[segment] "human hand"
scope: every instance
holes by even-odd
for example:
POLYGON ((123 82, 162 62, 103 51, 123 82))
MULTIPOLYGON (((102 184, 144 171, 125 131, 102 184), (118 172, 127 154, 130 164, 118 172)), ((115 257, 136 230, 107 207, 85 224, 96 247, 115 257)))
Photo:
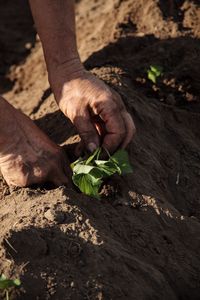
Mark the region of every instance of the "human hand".
POLYGON ((105 148, 110 152, 114 152, 118 147, 125 148, 130 142, 135 132, 135 127, 131 116, 127 111, 121 97, 114 90, 110 88, 102 81, 90 73, 84 70, 84 71, 79 72, 75 78, 68 80, 62 84, 62 89, 57 84, 53 89, 56 99, 61 110, 71 121, 77 129, 84 144, 85 148, 92 152, 100 145, 105 148))
POLYGON ((4 113, 9 113, 12 121, 5 124, 4 133, 5 141, 0 148, 0 169, 3 176, 9 186, 17 186, 22 187, 29 186, 33 184, 40 184, 46 182, 51 182, 57 186, 69 184, 69 180, 67 176, 70 172, 69 164, 65 156, 60 147, 53 143, 31 120, 19 111, 16 110, 5 103, 4 113))

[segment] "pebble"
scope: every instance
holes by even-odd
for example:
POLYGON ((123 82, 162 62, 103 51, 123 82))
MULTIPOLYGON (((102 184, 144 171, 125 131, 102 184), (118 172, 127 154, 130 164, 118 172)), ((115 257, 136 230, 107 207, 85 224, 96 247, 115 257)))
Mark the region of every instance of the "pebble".
POLYGON ((52 222, 55 222, 59 224, 63 223, 65 219, 65 214, 61 211, 56 211, 52 209, 48 209, 44 214, 44 217, 48 220, 52 222))

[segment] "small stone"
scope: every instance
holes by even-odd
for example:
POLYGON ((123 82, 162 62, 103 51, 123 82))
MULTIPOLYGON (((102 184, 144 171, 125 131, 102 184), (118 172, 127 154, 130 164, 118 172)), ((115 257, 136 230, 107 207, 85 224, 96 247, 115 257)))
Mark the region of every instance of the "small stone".
POLYGON ((85 265, 85 264, 81 259, 79 262, 79 266, 82 267, 86 266, 85 265))
POLYGON ((55 223, 62 224, 64 222, 65 218, 65 214, 61 211, 54 211, 53 209, 49 209, 44 213, 44 217, 48 220, 52 222, 57 222, 55 223))
POLYGON ((82 215, 81 217, 80 215, 78 218, 79 221, 82 221, 83 219, 82 215))
POLYGON ((48 220, 53 222, 55 219, 55 213, 52 209, 48 209, 44 214, 44 217, 48 220))
POLYGON ((6 196, 10 194, 10 191, 8 187, 5 187, 3 191, 3 196, 6 196))
POLYGON ((169 94, 166 99, 166 103, 170 105, 175 105, 176 103, 176 102, 175 98, 173 94, 169 94))
POLYGON ((64 223, 65 219, 65 217, 66 217, 64 212, 60 211, 55 211, 55 221, 59 224, 60 224, 64 223))
POLYGON ((26 49, 29 50, 32 48, 32 44, 30 43, 26 43, 25 46, 26 49))

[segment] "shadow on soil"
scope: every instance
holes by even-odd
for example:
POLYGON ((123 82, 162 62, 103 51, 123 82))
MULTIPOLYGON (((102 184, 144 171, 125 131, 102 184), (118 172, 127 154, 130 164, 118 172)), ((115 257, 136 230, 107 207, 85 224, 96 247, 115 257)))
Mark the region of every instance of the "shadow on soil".
MULTIPOLYGON (((184 0, 159 0, 159 6, 162 12, 164 20, 165 19, 171 19, 178 24, 180 30, 187 30, 187 28, 183 28, 182 24, 184 17, 184 10, 182 9, 181 8, 184 2, 184 0)), ((200 5, 198 0, 191 0, 188 2, 190 2, 194 3, 198 8, 200 5)))
MULTIPOLYGON (((22 289, 18 291, 18 296, 13 294, 14 299, 27 300, 31 299, 36 300, 52 299, 56 300, 111 299, 123 299, 132 300, 134 294, 134 299, 146 299, 153 300, 157 298, 164 300, 173 299, 186 300, 199 299, 200 286, 198 281, 200 269, 200 260, 195 254, 199 241, 194 241, 195 234, 199 234, 199 227, 195 220, 181 219, 171 211, 163 210, 158 213, 146 203, 145 197, 139 195, 132 197, 132 205, 128 205, 124 202, 118 203, 106 200, 99 201, 80 196, 67 190, 63 193, 71 199, 65 202, 71 207, 71 212, 62 209, 62 217, 55 215, 54 221, 47 227, 40 228, 32 226, 16 232, 12 231, 8 240, 10 245, 5 243, 7 258, 12 258, 17 266, 24 266, 24 274, 21 278, 22 282, 22 289), (78 216, 73 210, 77 206, 80 212, 78 216), (137 203, 137 208, 133 205, 137 203)), ((154 202, 162 207, 159 199, 154 202)))
POLYGON ((11 66, 17 64, 19 65, 27 56, 30 52, 30 49, 34 46, 36 35, 35 30, 33 26, 33 22, 29 7, 27 0, 23 0, 15 1, 10 0, 4 1, 5 0, 0 0, 0 94, 5 92, 11 89, 13 85, 13 82, 9 80, 6 76, 11 66))
MULTIPOLYGON (((200 138, 199 130, 200 116, 200 104, 199 100, 200 88, 200 45, 199 40, 187 37, 160 41, 152 36, 141 38, 121 38, 117 43, 111 44, 90 56, 85 63, 85 66, 110 85, 121 95, 136 124, 137 134, 130 147, 130 155, 135 171, 130 177, 130 187, 134 182, 134 190, 140 193, 153 196, 157 198, 164 198, 184 215, 200 217, 199 188, 200 180, 199 176, 200 170, 199 156, 200 138), (155 85, 147 79, 147 71, 150 65, 162 65, 164 74, 155 85)), ((37 124, 57 143, 62 143, 76 132, 73 127, 60 111, 56 111, 37 120, 37 124)))
MULTIPOLYGON (((63 193, 68 197, 67 204, 79 208, 81 220, 77 219, 77 215, 70 214, 70 222, 67 212, 63 210, 64 217, 63 221, 54 221, 51 226, 40 228, 35 225, 17 232, 11 232, 8 242, 16 249, 17 253, 5 245, 7 251, 18 265, 28 262, 25 273, 21 278, 26 293, 18 299, 76 299, 121 299, 132 300, 134 295, 135 299, 173 299, 186 300, 199 299, 200 288, 199 284, 200 262, 197 254, 200 246, 199 233, 200 204, 199 200, 200 172, 199 150, 200 146, 199 126, 200 122, 199 105, 198 100, 188 104, 187 92, 194 98, 200 93, 199 67, 200 47, 199 41, 191 38, 182 38, 160 41, 151 36, 143 38, 132 38, 122 39, 93 54, 85 63, 86 67, 116 89, 122 96, 135 121, 138 133, 131 145, 129 150, 134 172, 122 182, 121 195, 113 202, 108 199, 99 201, 85 197, 72 191, 64 190, 63 193), (151 82, 147 81, 147 69, 153 63, 164 67, 164 80, 159 81, 155 91, 151 82), (174 95, 174 100, 169 103, 168 94, 174 95), (77 221, 77 227, 72 226, 77 221), (93 235, 95 230, 96 240, 93 235)), ((72 127, 59 111, 38 119, 37 123, 57 143, 64 142, 67 137, 72 134, 72 127)))
MULTIPOLYGON (((129 101, 129 94, 127 97, 127 88, 131 89, 136 99, 147 99, 148 104, 157 100, 156 105, 163 107, 163 105, 187 110, 195 113, 200 112, 200 105, 199 101, 200 89, 200 76, 199 72, 200 66, 200 45, 199 40, 188 37, 175 38, 161 41, 151 35, 140 38, 135 38, 131 37, 119 39, 116 43, 112 43, 97 52, 93 53, 85 62, 85 67, 95 73, 120 93, 129 109, 129 106, 136 122, 140 117, 133 105, 130 108, 129 101), (151 65, 160 65, 163 69, 163 77, 157 79, 156 87, 152 82, 147 79, 147 71, 151 65), (120 68, 117 71, 113 68, 120 68), (118 83, 121 79, 122 83, 118 83)), ((64 142, 72 135, 77 133, 70 122, 60 110, 55 112, 47 114, 34 122, 46 133, 48 134, 53 141, 60 144, 64 142)), ((52 91, 48 88, 41 99, 41 103, 47 100, 52 91)), ((33 114, 36 114, 41 105, 39 102, 38 106, 34 109, 33 114)))

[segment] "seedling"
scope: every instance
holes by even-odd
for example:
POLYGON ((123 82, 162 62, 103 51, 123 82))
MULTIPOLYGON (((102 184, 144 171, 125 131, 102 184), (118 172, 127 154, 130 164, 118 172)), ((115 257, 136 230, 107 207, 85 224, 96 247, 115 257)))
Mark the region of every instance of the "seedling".
POLYGON ((148 79, 152 81, 155 85, 156 84, 157 78, 161 76, 162 74, 163 68, 160 66, 152 65, 151 64, 150 69, 147 70, 148 79))
POLYGON ((132 172, 132 168, 129 162, 128 155, 125 150, 119 150, 112 156, 107 152, 108 156, 108 160, 101 160, 100 157, 102 150, 101 148, 98 148, 91 156, 86 159, 80 158, 78 160, 71 164, 71 166, 73 173, 72 179, 74 183, 79 189, 79 190, 87 195, 92 196, 99 199, 100 198, 99 191, 104 179, 109 177, 114 174, 123 175, 132 172))
POLYGON ((15 280, 9 279, 8 280, 4 274, 3 273, 0 277, 0 289, 5 290, 6 300, 9 300, 9 288, 14 287, 18 287, 22 284, 21 283, 19 279, 13 279, 15 280))

